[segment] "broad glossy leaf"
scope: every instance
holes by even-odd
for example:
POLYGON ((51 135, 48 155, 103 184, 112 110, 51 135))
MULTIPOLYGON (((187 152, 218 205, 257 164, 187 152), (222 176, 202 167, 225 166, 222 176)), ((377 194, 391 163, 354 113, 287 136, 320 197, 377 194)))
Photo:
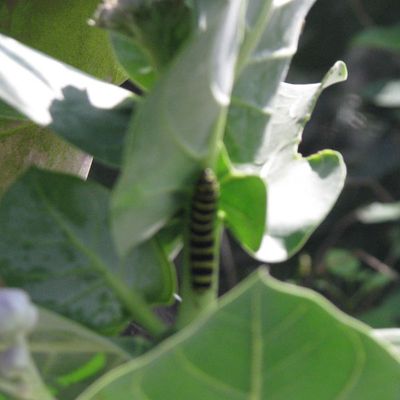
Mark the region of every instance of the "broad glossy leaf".
POLYGON ((333 205, 343 186, 345 171, 343 161, 338 153, 326 151, 303 160, 297 152, 302 130, 310 115, 316 100, 323 88, 345 79, 346 75, 344 64, 338 63, 328 73, 321 84, 311 85, 290 85, 281 82, 285 77, 290 60, 296 50, 303 20, 314 0, 274 1, 270 4, 255 0, 248 3, 247 21, 248 25, 239 63, 239 75, 234 87, 226 128, 225 143, 232 161, 246 170, 257 171, 268 185, 267 216, 268 223, 264 239, 256 255, 261 261, 274 262, 285 260, 301 247, 333 205))
POLYGON ((267 216, 267 227, 263 241, 259 250, 256 255, 260 260, 271 262, 277 262, 285 260, 301 247, 318 225, 327 215, 340 193, 344 183, 346 170, 343 160, 339 153, 329 150, 325 150, 304 159, 297 151, 304 126, 308 119, 322 90, 332 84, 342 80, 346 77, 346 70, 344 64, 339 62, 329 71, 320 84, 302 85, 294 85, 282 83, 273 104, 272 118, 265 132, 262 142, 252 164, 248 167, 259 171, 260 175, 268 185, 267 216))
POLYGON ((117 345, 110 339, 101 336, 72 321, 44 309, 40 309, 38 324, 30 337, 29 346, 36 364, 43 379, 51 390, 52 394, 59 399, 72 400, 90 384, 111 369, 132 359, 135 353, 140 354, 143 349, 143 344, 138 343, 136 338, 130 337, 133 351, 129 353, 117 345))
POLYGON ((263 180, 259 176, 243 175, 234 175, 221 182, 220 208, 224 213, 225 224, 244 247, 254 252, 257 251, 262 241, 265 228, 264 222, 266 219, 266 199, 267 195, 266 186, 263 180))
POLYGON ((119 165, 126 128, 130 120, 135 99, 131 93, 120 88, 93 78, 67 65, 57 61, 41 53, 31 49, 6 36, 0 35, 0 98, 37 124, 52 130, 76 146, 110 164, 119 165))
POLYGON ((135 299, 144 297, 149 303, 163 303, 171 301, 175 282, 174 271, 157 238, 134 249, 123 259, 118 258, 108 227, 109 192, 93 182, 86 182, 74 177, 32 169, 13 185, 0 204, 0 274, 8 285, 21 287, 29 293, 35 302, 91 327, 104 330, 118 329, 131 315, 135 299))
POLYGON ((222 147, 218 159, 216 169, 217 176, 220 184, 220 193, 219 208, 222 212, 222 216, 225 224, 237 238, 242 246, 254 252, 258 249, 264 234, 266 214, 266 186, 263 180, 258 176, 236 171, 232 165, 225 148, 222 147))
POLYGON ((310 291, 275 281, 262 271, 255 274, 223 298, 218 309, 202 318, 146 355, 118 368, 106 375, 80 396, 78 400, 144 399, 148 400, 175 399, 211 400, 234 399, 307 399, 330 400, 334 399, 395 400, 400 396, 400 358, 382 342, 374 339, 370 329, 340 312, 319 295, 310 291))
POLYGON ((382 49, 394 51, 400 51, 400 25, 394 25, 390 27, 376 27, 368 29, 362 32, 353 39, 352 44, 356 46, 369 47, 377 48, 382 49))
POLYGON ((166 73, 141 105, 137 112, 131 125, 127 142, 121 179, 118 183, 113 199, 113 231, 120 253, 126 253, 133 246, 147 239, 160 229, 183 204, 181 196, 185 186, 192 184, 198 171, 209 163, 217 144, 220 127, 219 123, 229 101, 238 47, 240 22, 242 18, 242 1, 213 0, 200 2, 199 10, 203 24, 187 44, 166 73))
POLYGON ((275 110, 271 109, 271 104, 278 90, 280 84, 285 78, 290 61, 297 48, 297 43, 305 15, 315 0, 264 1, 252 0, 248 4, 246 33, 242 47, 239 62, 239 75, 235 82, 227 123, 225 140, 231 159, 235 163, 253 162, 265 135, 265 129, 275 110))
POLYGON ((338 153, 326 150, 315 155, 310 158, 295 160, 277 174, 264 177, 268 184, 267 229, 261 246, 256 255, 261 261, 278 262, 288 258, 301 248, 312 233, 326 216, 336 201, 343 187, 345 179, 345 166, 341 157, 338 153))

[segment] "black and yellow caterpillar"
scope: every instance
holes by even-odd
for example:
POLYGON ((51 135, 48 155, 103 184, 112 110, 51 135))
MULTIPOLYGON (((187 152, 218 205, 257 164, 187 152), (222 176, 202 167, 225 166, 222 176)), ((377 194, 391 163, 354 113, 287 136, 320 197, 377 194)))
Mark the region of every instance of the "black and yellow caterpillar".
POLYGON ((210 168, 203 170, 196 184, 193 195, 190 212, 189 233, 189 254, 192 289, 202 291, 211 287, 213 274, 216 267, 215 242, 215 224, 218 205, 219 189, 217 178, 210 168))

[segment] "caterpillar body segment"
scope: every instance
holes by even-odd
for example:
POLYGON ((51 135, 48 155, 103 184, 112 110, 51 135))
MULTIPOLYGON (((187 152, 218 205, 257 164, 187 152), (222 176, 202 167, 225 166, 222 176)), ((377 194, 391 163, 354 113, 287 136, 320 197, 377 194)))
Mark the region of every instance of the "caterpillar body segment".
POLYGON ((215 244, 215 225, 219 192, 219 186, 216 177, 211 169, 205 169, 201 174, 198 180, 193 194, 190 213, 189 240, 189 253, 191 276, 191 283, 194 290, 202 291, 208 289, 212 286, 212 278, 216 265, 215 244))

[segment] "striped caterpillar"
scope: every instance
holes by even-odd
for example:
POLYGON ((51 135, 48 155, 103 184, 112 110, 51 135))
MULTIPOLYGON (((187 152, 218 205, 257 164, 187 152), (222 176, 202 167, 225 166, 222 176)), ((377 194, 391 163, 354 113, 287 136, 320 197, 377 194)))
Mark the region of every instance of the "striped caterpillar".
POLYGON ((189 228, 189 255, 191 275, 191 283, 194 290, 202 291, 208 289, 212 286, 212 277, 216 267, 215 244, 215 224, 217 209, 217 205, 219 194, 219 187, 217 179, 215 175, 210 168, 203 170, 198 180, 193 194, 191 206, 189 228))

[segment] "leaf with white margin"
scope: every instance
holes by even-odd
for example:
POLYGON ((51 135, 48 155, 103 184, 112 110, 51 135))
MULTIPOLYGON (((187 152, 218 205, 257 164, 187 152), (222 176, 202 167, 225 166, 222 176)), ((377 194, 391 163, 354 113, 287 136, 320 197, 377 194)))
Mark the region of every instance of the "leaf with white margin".
POLYGON ((400 328, 387 328, 385 329, 377 329, 373 330, 373 335, 377 338, 381 340, 383 340, 391 344, 399 355, 400 358, 400 328))
POLYGON ((312 291, 276 281, 260 270, 222 298, 219 307, 145 355, 111 371, 84 392, 77 400, 162 400, 167 399, 216 400, 307 399, 330 400, 334 399, 353 400, 397 400, 400 394, 400 358, 383 342, 376 340, 368 327, 347 316, 334 307, 321 296, 312 291))
POLYGON ((119 165, 126 129, 131 117, 135 97, 128 91, 96 79, 78 70, 28 47, 11 38, 0 34, 0 98, 37 124, 49 128, 80 148, 110 164, 119 165))

